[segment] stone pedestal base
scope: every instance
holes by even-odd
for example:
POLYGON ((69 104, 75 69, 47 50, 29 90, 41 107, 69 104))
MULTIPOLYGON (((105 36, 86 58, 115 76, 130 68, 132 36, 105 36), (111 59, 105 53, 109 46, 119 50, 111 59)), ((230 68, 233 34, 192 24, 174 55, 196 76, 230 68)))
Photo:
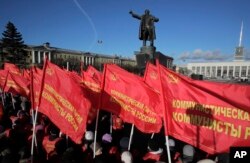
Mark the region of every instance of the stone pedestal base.
POLYGON ((156 48, 153 46, 143 46, 140 48, 140 52, 144 54, 153 55, 155 52, 156 48))
POLYGON ((144 69, 146 66, 147 61, 154 62, 154 54, 156 50, 157 49, 153 46, 143 46, 140 48, 140 52, 134 55, 136 55, 137 66, 140 68, 144 69))

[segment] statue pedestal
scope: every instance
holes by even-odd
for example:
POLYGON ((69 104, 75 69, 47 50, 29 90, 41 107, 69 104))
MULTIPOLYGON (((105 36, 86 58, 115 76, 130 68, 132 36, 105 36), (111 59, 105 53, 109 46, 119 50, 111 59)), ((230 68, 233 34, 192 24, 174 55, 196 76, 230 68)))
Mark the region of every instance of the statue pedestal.
POLYGON ((151 56, 153 56, 156 50, 157 49, 153 46, 142 46, 140 49, 140 53, 147 54, 151 56))
POLYGON ((155 62, 154 61, 155 57, 154 56, 156 49, 154 46, 143 46, 139 49, 141 50, 134 55, 136 55, 136 59, 137 65, 140 69, 144 69, 146 66, 147 61, 155 62))

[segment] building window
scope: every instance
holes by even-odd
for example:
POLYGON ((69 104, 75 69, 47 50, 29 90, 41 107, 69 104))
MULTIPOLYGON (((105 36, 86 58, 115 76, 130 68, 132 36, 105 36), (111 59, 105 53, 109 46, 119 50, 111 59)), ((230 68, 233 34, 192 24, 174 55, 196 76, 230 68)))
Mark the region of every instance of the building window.
POLYGON ((206 69, 206 76, 209 77, 210 77, 210 67, 207 66, 206 69))
POLYGON ((221 68, 223 67, 219 66, 217 68, 217 77, 221 77, 222 76, 221 72, 222 74, 221 68))
POLYGON ((200 74, 200 67, 197 67, 197 73, 195 74, 200 74))
POLYGON ((204 65, 201 69, 201 74, 204 75, 205 75, 205 69, 204 65))
POLYGON ((236 66, 235 69, 235 77, 239 77, 240 70, 240 66, 236 66))
POLYGON ((229 77, 233 77, 234 66, 233 68, 233 66, 229 66, 229 77))
POLYGON ((241 77, 246 77, 247 70, 247 66, 242 66, 241 69, 241 77))
POLYGON ((195 73, 195 66, 192 66, 192 72, 195 73))
POLYGON ((248 66, 248 77, 250 77, 250 66, 248 66))
POLYGON ((216 67, 214 65, 212 68, 211 77, 215 77, 216 71, 216 67))
POLYGON ((34 63, 38 63, 38 51, 35 51, 35 58, 34 63))
POLYGON ((223 66, 223 77, 226 77, 227 75, 227 70, 228 72, 227 67, 228 66, 223 66))

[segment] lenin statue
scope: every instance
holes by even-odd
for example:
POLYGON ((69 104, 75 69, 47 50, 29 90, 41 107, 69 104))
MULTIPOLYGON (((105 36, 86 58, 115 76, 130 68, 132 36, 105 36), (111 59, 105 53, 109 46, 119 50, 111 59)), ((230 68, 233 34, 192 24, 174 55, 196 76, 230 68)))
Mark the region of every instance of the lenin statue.
POLYGON ((146 46, 146 41, 150 41, 150 46, 154 46, 154 39, 156 39, 155 29, 154 22, 158 22, 159 20, 159 19, 151 15, 150 16, 150 12, 147 8, 145 11, 145 14, 141 15, 141 16, 136 14, 132 11, 129 12, 132 16, 133 17, 138 19, 141 20, 140 24, 139 35, 139 39, 142 40, 143 40, 143 46, 146 46))

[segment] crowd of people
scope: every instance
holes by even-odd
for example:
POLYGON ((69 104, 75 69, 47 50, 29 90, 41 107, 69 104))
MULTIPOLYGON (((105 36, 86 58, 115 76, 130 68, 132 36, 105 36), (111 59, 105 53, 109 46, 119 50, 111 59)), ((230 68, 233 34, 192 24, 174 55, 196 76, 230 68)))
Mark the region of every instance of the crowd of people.
MULTIPOLYGON (((70 138, 59 130, 45 115, 38 113, 37 119, 34 130, 35 134, 34 145, 34 150, 31 150, 32 144, 33 122, 32 112, 30 103, 25 97, 15 96, 9 93, 1 93, 0 114, 0 163, 26 163, 30 162, 41 163, 49 162, 58 163, 113 163, 118 163, 122 162, 127 163, 154 162, 168 162, 168 157, 166 147, 164 131, 162 129, 160 133, 150 134, 146 134, 141 132, 135 128, 132 137, 131 145, 130 140, 131 124, 123 123, 119 117, 110 113, 104 111, 100 111, 99 121, 97 130, 95 130, 95 121, 87 125, 87 130, 83 136, 81 144, 77 144, 70 140, 70 138), (97 131, 96 143, 94 143, 95 131, 97 131)), ((171 161, 174 163, 185 163, 192 162, 207 163, 220 162, 224 163, 229 162, 229 157, 227 153, 218 155, 210 155, 190 145, 170 137, 169 140, 170 153, 171 161)))

